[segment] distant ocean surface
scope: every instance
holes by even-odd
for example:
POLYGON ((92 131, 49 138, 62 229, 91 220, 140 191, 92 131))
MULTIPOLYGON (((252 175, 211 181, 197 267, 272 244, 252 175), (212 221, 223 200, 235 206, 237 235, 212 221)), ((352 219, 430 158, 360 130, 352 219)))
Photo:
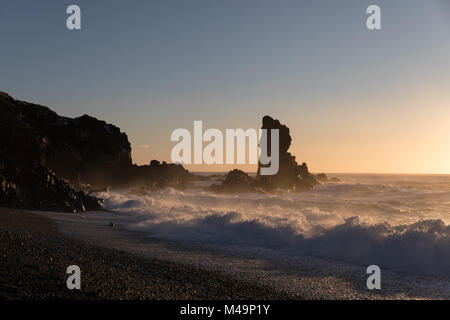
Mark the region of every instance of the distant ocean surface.
POLYGON ((128 190, 101 193, 97 195, 105 199, 105 208, 119 212, 125 212, 132 215, 133 221, 126 228, 147 232, 149 236, 184 241, 251 248, 265 248, 292 255, 307 255, 328 258, 334 260, 368 265, 373 264, 401 272, 450 276, 450 175, 389 175, 367 174, 330 174, 341 182, 324 184, 313 190, 297 194, 285 193, 273 195, 257 194, 218 194, 196 190, 181 191, 168 189, 148 193, 144 196, 133 195, 128 190))

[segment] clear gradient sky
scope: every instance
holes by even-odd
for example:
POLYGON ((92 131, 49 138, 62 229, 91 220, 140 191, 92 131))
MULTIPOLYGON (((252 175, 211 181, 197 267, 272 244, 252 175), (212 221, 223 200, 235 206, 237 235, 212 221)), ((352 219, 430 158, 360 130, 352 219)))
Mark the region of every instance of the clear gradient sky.
MULTIPOLYGON (((0 89, 19 99, 48 106, 61 115, 73 117, 88 114, 117 125, 129 135, 134 163, 148 163, 151 159, 170 160, 170 133, 177 128, 192 128, 194 120, 203 120, 205 128, 260 128, 262 116, 268 114, 279 119, 290 127, 293 140, 291 150, 299 162, 306 161, 313 172, 441 173, 450 173, 450 0, 345 1, 243 0, 73 1, 0 0, 0 89), (82 31, 69 31, 66 27, 66 7, 71 4, 80 5, 82 13, 82 31), (370 31, 366 28, 366 9, 369 4, 378 4, 382 11, 382 30, 370 31)), ((224 171, 236 166, 189 166, 191 170, 224 171)))

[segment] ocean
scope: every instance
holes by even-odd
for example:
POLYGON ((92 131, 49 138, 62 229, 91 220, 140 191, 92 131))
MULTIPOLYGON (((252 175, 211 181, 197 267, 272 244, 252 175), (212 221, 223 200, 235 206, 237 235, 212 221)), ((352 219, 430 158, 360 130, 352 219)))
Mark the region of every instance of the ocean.
POLYGON ((394 271, 450 277, 450 175, 394 175, 372 174, 329 174, 341 181, 321 185, 313 190, 295 194, 286 192, 278 194, 220 194, 194 189, 182 191, 171 189, 149 192, 145 195, 136 195, 127 190, 104 192, 96 195, 105 199, 105 209, 125 213, 132 218, 126 225, 127 229, 146 233, 150 237, 229 248, 251 250, 263 249, 296 257, 310 256, 363 265, 375 264, 394 271))

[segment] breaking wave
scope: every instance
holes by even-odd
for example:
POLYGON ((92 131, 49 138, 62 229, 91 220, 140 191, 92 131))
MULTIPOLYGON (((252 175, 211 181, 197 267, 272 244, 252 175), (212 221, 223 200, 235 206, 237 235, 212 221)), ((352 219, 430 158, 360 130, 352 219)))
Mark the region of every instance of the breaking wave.
POLYGON ((266 195, 262 194, 217 194, 195 190, 179 191, 168 189, 148 193, 144 196, 133 195, 126 191, 105 193, 98 195, 104 198, 106 209, 130 213, 134 219, 127 228, 148 232, 149 236, 186 241, 195 241, 210 244, 268 248, 295 255, 311 255, 366 265, 376 264, 383 268, 412 273, 450 275, 450 189, 445 189, 450 183, 450 176, 447 184, 434 188, 428 183, 402 185, 385 183, 362 184, 354 183, 326 184, 312 191, 299 194, 266 195))

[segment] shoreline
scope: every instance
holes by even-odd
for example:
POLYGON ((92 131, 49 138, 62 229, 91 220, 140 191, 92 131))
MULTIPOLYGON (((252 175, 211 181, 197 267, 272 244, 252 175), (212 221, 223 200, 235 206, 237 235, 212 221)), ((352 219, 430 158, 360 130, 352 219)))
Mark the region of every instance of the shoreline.
POLYGON ((168 300, 239 299, 284 299, 293 298, 284 294, 246 282, 231 279, 218 272, 209 271, 178 263, 142 257, 114 249, 96 246, 85 241, 66 236, 59 232, 57 223, 39 213, 5 208, 0 208, 0 253, 2 260, 0 267, 0 299, 15 300, 62 300, 144 299, 168 300), (69 290, 66 286, 66 267, 73 264, 81 266, 81 290, 69 290))
MULTIPOLYGON (((83 214, 17 210, 0 208, 0 226, 3 242, 8 242, 8 232, 26 241, 27 250, 53 250, 60 262, 71 257, 71 264, 80 264, 83 276, 80 294, 70 292, 65 286, 66 275, 64 270, 59 270, 57 276, 26 268, 35 277, 29 280, 33 286, 45 287, 35 279, 45 280, 46 276, 59 281, 58 294, 33 297, 25 295, 16 298, 49 299, 216 299, 395 299, 450 299, 450 280, 396 273, 388 270, 383 271, 382 290, 371 291, 365 287, 366 275, 364 266, 347 264, 314 257, 290 257, 276 254, 263 249, 259 252, 242 247, 238 248, 224 247, 194 243, 183 243, 152 237, 147 233, 125 229, 129 218, 127 214, 114 212, 87 212, 83 214), (102 290, 96 291, 95 284, 99 285, 100 278, 102 290), (27 232, 32 235, 32 242, 28 244, 27 232), (13 216, 15 220, 15 225, 11 223, 13 216)), ((9 269, 23 272, 22 268, 29 266, 29 261, 23 262, 19 261, 9 269)), ((9 280, 3 269, 0 282, 9 280)), ((47 292, 55 288, 54 284, 48 284, 47 292)), ((16 249, 16 254, 25 255, 16 249)), ((38 261, 43 257, 35 257, 38 261)))
POLYGON ((366 266, 341 262, 310 256, 290 256, 272 250, 249 248, 242 246, 217 246, 209 244, 192 242, 183 242, 158 238, 146 232, 128 230, 127 226, 133 220, 133 216, 126 213, 112 212, 90 212, 83 215, 74 215, 62 213, 39 212, 57 222, 60 232, 70 237, 78 238, 93 244, 134 254, 146 258, 173 262, 223 274, 230 278, 274 290, 294 299, 450 299, 450 279, 401 273, 383 269, 382 282, 382 290, 368 290, 366 286, 367 275, 366 266), (114 227, 108 226, 112 222, 114 227))

